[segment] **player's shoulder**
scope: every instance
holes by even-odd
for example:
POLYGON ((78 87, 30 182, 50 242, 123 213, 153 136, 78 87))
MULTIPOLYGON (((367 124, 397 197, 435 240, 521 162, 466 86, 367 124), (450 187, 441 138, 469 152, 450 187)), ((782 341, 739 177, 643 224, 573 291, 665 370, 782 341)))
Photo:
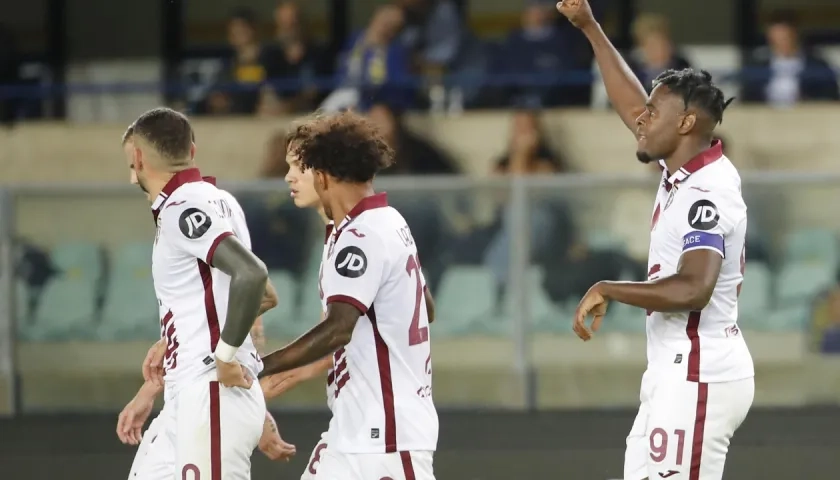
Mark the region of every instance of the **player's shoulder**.
POLYGON ((229 208, 238 208, 238 202, 235 207, 228 205, 222 190, 207 182, 195 182, 181 186, 167 198, 159 215, 159 220, 164 232, 176 226, 182 230, 188 225, 203 225, 208 228, 214 223, 219 222, 223 223, 231 216, 229 212, 224 211, 229 208))

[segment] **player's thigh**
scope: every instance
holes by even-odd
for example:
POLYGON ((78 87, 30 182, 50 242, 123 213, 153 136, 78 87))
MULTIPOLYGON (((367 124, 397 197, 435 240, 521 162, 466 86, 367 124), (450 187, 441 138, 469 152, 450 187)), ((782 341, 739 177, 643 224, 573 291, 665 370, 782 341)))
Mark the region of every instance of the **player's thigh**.
POLYGON ((326 433, 323 433, 320 440, 313 450, 310 456, 305 469, 301 477, 301 480, 315 480, 318 469, 321 462, 321 457, 322 453, 327 447, 326 433))
POLYGON ((265 416, 265 403, 256 381, 251 390, 224 387, 215 381, 199 381, 185 387, 177 396, 178 408, 176 412, 177 431, 176 442, 176 472, 181 480, 212 479, 214 474, 226 480, 250 479, 251 456, 259 441, 265 416))
POLYGON ((321 462, 318 468, 316 480, 434 480, 432 452, 398 452, 383 454, 340 454, 327 449, 321 452, 321 462))
POLYGON ((128 480, 172 480, 175 469, 175 457, 173 441, 174 433, 172 419, 167 416, 165 411, 160 413, 150 424, 148 428, 144 433, 132 464, 128 480))
POLYGON ((647 431, 647 427, 649 411, 649 407, 646 401, 642 401, 632 427, 626 439, 626 445, 624 463, 624 480, 641 480, 647 477, 648 438, 647 431))
POLYGON ((708 384, 705 417, 702 438, 695 429, 694 445, 701 444, 703 449, 699 452, 692 452, 692 458, 696 464, 691 466, 698 470, 698 480, 720 480, 723 476, 726 459, 731 439, 746 417, 752 404, 754 393, 754 382, 751 378, 734 382, 708 384))
POLYGON ((681 379, 664 379, 658 383, 650 402, 650 408, 646 430, 646 461, 648 478, 668 478, 672 480, 698 480, 689 476, 694 463, 699 460, 705 423, 708 385, 691 382, 681 379))

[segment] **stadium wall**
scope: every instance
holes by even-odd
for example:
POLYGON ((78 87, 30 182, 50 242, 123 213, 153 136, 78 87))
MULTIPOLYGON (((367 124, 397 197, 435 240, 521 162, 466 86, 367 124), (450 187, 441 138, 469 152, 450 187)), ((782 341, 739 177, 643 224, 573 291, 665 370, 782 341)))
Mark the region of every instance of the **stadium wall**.
MULTIPOLYGON (((589 410, 533 413, 485 412, 441 412, 441 437, 435 459, 436 477, 442 480, 503 480, 540 479, 611 480, 621 478, 624 440, 636 412, 631 410, 597 411, 589 410)), ((108 480, 127 477, 135 448, 121 445, 114 434, 117 413, 76 416, 28 416, 0 422, 0 478, 19 479, 108 480)), ((732 441, 725 479, 787 480, 791 479, 830 480, 840 477, 840 435, 840 409, 811 408, 798 410, 755 409, 732 441)), ((306 465, 311 450, 328 421, 327 413, 307 414, 276 412, 283 436, 298 447, 298 456, 289 464, 269 463, 260 453, 255 454, 253 478, 257 480, 297 480, 306 465)))
MULTIPOLYGON (((0 179, 6 184, 91 181, 124 183, 128 180, 127 168, 119 146, 126 124, 73 124, 44 122, 23 124, 11 129, 0 131, 0 179)), ((840 162, 836 162, 836 152, 840 150, 840 138, 834 131, 840 122, 840 110, 833 106, 816 104, 788 110, 772 110, 761 107, 740 107, 728 112, 720 131, 726 141, 727 152, 742 170, 785 170, 840 171, 840 162)), ((543 118, 552 146, 565 153, 575 170, 585 172, 640 172, 639 167, 632 154, 635 148, 634 141, 615 114, 609 111, 564 110, 547 112, 543 118)), ((195 119, 199 165, 207 172, 229 180, 248 180, 257 176, 270 136, 288 126, 292 118, 268 119, 195 119)), ((445 150, 469 173, 475 175, 489 175, 491 166, 506 149, 510 127, 510 112, 472 112, 458 117, 438 117, 426 115, 412 115, 407 118, 409 129, 428 138, 445 150)))

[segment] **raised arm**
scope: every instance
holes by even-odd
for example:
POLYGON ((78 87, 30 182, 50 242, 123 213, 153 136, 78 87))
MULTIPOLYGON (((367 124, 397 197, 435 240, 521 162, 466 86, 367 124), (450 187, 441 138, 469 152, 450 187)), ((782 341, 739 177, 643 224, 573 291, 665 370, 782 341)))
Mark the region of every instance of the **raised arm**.
POLYGON ((581 30, 590 42, 610 100, 613 106, 627 127, 636 135, 636 119, 644 112, 648 96, 643 86, 624 59, 612 44, 594 17, 591 10, 588 0, 563 0, 557 4, 558 11, 569 19, 571 23, 581 30))
POLYGON ((260 308, 266 288, 268 274, 264 263, 232 235, 221 239, 210 260, 213 266, 230 276, 229 299, 225 324, 216 351, 216 357, 225 362, 231 362, 237 349, 243 344, 260 312, 260 308))

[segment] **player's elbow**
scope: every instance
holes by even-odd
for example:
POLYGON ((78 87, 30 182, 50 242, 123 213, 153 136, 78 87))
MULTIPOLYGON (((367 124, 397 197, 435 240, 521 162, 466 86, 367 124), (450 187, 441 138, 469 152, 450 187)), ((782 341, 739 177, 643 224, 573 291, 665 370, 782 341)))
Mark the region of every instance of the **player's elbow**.
POLYGON ((241 273, 241 277, 242 281, 259 288, 264 291, 268 282, 268 272, 266 266, 262 261, 255 257, 253 262, 245 269, 241 273))
POLYGON ((686 310, 695 311, 699 311, 705 308, 710 303, 714 289, 713 285, 710 289, 708 286, 701 284, 692 284, 686 291, 684 299, 686 310))

